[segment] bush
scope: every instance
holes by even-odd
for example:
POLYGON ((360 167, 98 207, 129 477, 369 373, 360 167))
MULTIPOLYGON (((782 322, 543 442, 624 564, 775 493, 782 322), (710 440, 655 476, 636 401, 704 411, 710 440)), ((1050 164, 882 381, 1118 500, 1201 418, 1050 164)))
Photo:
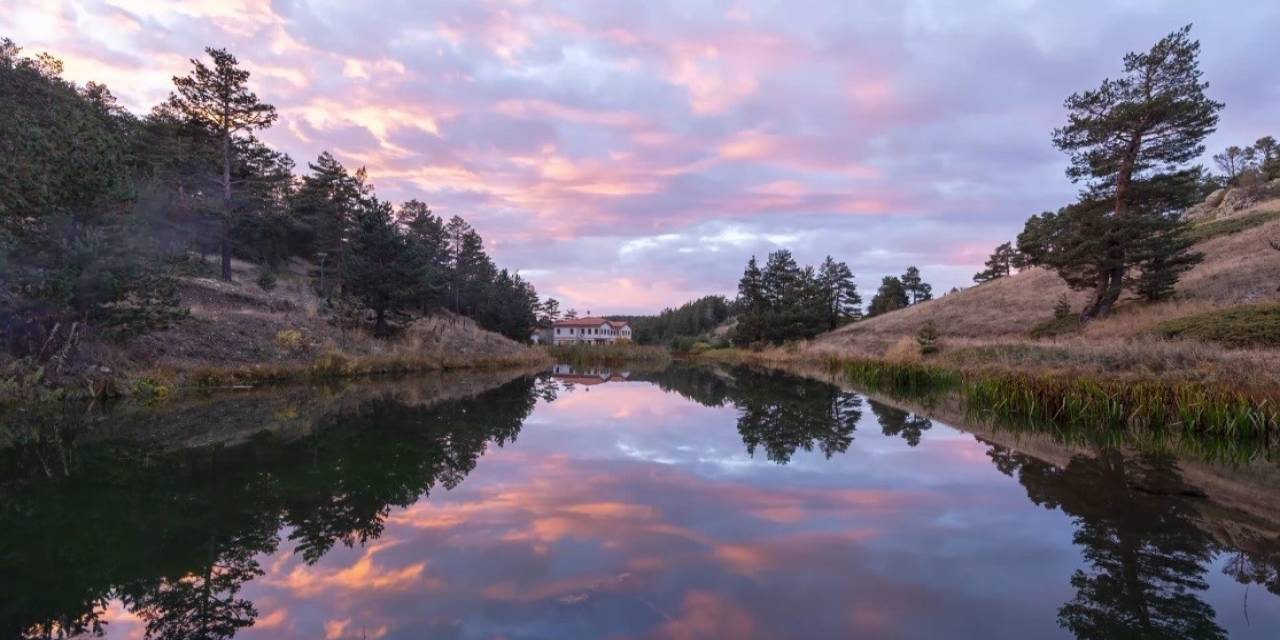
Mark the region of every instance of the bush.
POLYGON ((1280 218, 1280 211, 1269 210, 1255 212, 1244 215, 1232 217, 1200 223, 1191 228, 1188 234, 1189 238, 1197 242, 1220 236, 1238 233, 1280 218))
POLYGON ((692 352, 697 341, 694 337, 688 336, 678 336, 672 341, 671 348, 674 353, 685 354, 692 352))
POLYGON ((1077 332, 1083 327, 1078 315, 1070 314, 1057 318, 1055 308, 1055 318, 1039 323, 1031 329, 1029 334, 1032 339, 1050 338, 1077 332))
POLYGON ((277 282, 277 278, 274 272, 270 270, 262 270, 255 282, 258 286, 265 291, 269 291, 275 288, 277 282))
POLYGON ((299 331, 295 329, 285 329, 278 331, 275 337, 276 344, 282 349, 292 353, 298 352, 302 350, 306 347, 306 343, 303 334, 299 331))
POLYGON ((1066 295, 1060 296, 1054 308, 1054 316, 1055 320, 1063 320, 1072 316, 1073 314, 1071 305, 1066 295))
POLYGON ((1216 343, 1233 348, 1256 347, 1280 347, 1280 303, 1237 306, 1164 321, 1156 325, 1154 332, 1167 338, 1186 338, 1216 343))

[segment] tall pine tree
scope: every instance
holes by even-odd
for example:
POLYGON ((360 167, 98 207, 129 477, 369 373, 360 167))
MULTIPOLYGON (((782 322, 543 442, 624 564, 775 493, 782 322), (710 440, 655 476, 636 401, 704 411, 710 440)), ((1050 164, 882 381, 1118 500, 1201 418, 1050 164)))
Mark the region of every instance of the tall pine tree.
POLYGON ((205 48, 205 52, 213 60, 212 68, 198 59, 190 59, 193 66, 191 73, 184 77, 173 76, 175 92, 170 95, 169 102, 174 109, 190 120, 207 128, 221 144, 222 168, 222 217, 220 229, 221 275, 224 280, 231 280, 231 233, 234 225, 232 209, 232 170, 234 145, 233 138, 242 132, 266 128, 275 122, 277 115, 274 107, 261 101, 246 87, 250 72, 239 67, 236 58, 224 49, 205 48))
POLYGON ((1203 139, 1215 130, 1222 104, 1206 98, 1198 64, 1199 43, 1190 39, 1190 25, 1160 40, 1147 52, 1126 54, 1122 77, 1104 80, 1099 87, 1067 98, 1068 123, 1054 132, 1054 144, 1072 157, 1068 176, 1087 185, 1079 205, 1064 215, 1028 222, 1029 246, 1040 256, 1052 255, 1060 266, 1045 262, 1063 274, 1091 272, 1093 297, 1081 318, 1090 319, 1109 314, 1125 286, 1145 281, 1139 288, 1146 295, 1164 295, 1178 276, 1197 260, 1188 250, 1178 212, 1191 205, 1196 195, 1197 169, 1177 169, 1203 153, 1203 139), (1052 237, 1052 246, 1034 243, 1036 235, 1052 237), (1094 262, 1090 266, 1064 259, 1074 256, 1094 262), (1077 212, 1088 219, 1072 220, 1077 212))

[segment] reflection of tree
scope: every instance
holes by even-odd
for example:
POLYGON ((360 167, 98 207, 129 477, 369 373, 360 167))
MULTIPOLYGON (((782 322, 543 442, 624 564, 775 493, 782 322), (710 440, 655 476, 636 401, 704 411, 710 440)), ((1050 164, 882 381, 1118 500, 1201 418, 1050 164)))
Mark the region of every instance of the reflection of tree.
POLYGON ((1127 458, 1115 451, 1103 451, 1096 457, 1078 456, 1063 469, 995 445, 991 454, 1001 472, 1017 476, 1034 502, 1048 508, 1060 508, 1073 518, 1077 528, 1073 541, 1081 547, 1089 568, 1079 570, 1070 578, 1077 596, 1059 609, 1059 623, 1080 638, 1134 638, 1143 639, 1224 638, 1226 633, 1215 621, 1215 610, 1198 596, 1208 586, 1204 577, 1214 552, 1214 540, 1195 524, 1193 506, 1184 495, 1191 493, 1171 459, 1152 456, 1127 458))
POLYGON ((52 433, 49 441, 28 440, 0 454, 0 637, 61 637, 101 631, 103 606, 115 597, 145 622, 147 638, 226 638, 255 621, 255 605, 240 595, 244 584, 263 572, 256 558, 279 548, 278 530, 288 526, 296 551, 313 563, 337 542, 352 546, 379 536, 391 507, 409 505, 437 485, 457 486, 489 445, 512 441, 546 385, 522 378, 475 397, 429 407, 409 406, 389 396, 363 403, 352 411, 323 418, 310 436, 290 440, 266 433, 242 445, 157 453, 135 444, 94 442, 81 445, 52 433), (50 456, 30 448, 66 452, 67 473, 50 476, 43 471, 50 456))
POLYGON ((1260 545, 1250 545, 1250 549, 1240 549, 1232 552, 1223 570, 1225 574, 1232 577, 1242 584, 1258 584, 1263 586, 1271 593, 1280 595, 1280 547, 1280 541, 1265 541, 1260 545), (1261 549, 1255 548, 1261 545, 1261 549))
POLYGON ((734 372, 736 382, 731 400, 739 408, 738 429, 750 454, 754 455, 757 447, 763 445, 768 459, 783 464, 787 463, 797 449, 812 450, 815 446, 827 456, 844 452, 853 441, 853 433, 861 416, 861 398, 855 394, 844 392, 834 385, 775 372, 764 372, 742 369, 734 372))
POLYGON ((885 436, 901 436, 909 446, 914 447, 919 444, 923 432, 931 429, 932 423, 928 418, 918 415, 872 400, 868 400, 870 406, 877 419, 885 436))
POLYGON ((846 451, 853 439, 853 433, 861 416, 861 398, 828 383, 775 371, 736 367, 724 374, 702 367, 673 366, 659 373, 632 374, 632 380, 645 380, 711 408, 731 405, 739 410, 738 429, 750 455, 762 446, 768 459, 783 464, 787 463, 798 449, 812 451, 815 447, 828 457, 846 451))

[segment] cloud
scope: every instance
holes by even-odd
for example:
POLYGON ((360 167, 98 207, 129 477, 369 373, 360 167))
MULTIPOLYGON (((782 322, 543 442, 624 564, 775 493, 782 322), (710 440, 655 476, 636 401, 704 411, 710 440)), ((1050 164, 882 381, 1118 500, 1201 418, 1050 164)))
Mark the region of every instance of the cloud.
POLYGON ((1013 2, 994 0, 966 3, 699 3, 384 2, 377 9, 303 0, 163 3, 146 0, 55 0, 0 7, 0 29, 28 49, 63 57, 69 79, 105 81, 129 108, 142 113, 167 95, 170 82, 205 45, 228 47, 253 73, 254 91, 280 108, 281 122, 261 135, 305 163, 327 148, 349 166, 366 166, 380 194, 396 202, 419 197, 443 215, 462 214, 487 238, 500 264, 536 275, 533 284, 570 306, 606 313, 654 311, 706 292, 730 292, 746 258, 783 240, 806 262, 830 254, 850 262, 864 284, 917 263, 938 290, 965 283, 981 263, 983 250, 1013 237, 1027 216, 1069 201, 1075 190, 1062 174, 1066 159, 1049 144, 1049 131, 1063 122, 1062 99, 1118 72, 1123 52, 1144 47, 1185 22, 1195 22, 1211 95, 1230 106, 1210 149, 1275 133, 1271 108, 1280 97, 1280 72, 1262 55, 1280 18, 1280 6, 1240 0, 1221 5, 1013 2), (695 243, 733 229, 741 241, 695 243))

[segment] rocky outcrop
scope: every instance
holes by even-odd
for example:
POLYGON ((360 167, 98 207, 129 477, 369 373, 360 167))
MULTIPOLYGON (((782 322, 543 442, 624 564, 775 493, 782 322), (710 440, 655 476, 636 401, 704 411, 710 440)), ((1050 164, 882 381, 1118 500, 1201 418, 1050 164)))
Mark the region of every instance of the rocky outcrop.
POLYGON ((1188 209, 1184 215, 1189 219, 1197 221, 1206 221, 1229 217, 1236 213, 1252 207, 1264 200, 1280 196, 1280 178, 1269 182, 1246 186, 1240 186, 1224 188, 1213 191, 1204 202, 1188 209))

